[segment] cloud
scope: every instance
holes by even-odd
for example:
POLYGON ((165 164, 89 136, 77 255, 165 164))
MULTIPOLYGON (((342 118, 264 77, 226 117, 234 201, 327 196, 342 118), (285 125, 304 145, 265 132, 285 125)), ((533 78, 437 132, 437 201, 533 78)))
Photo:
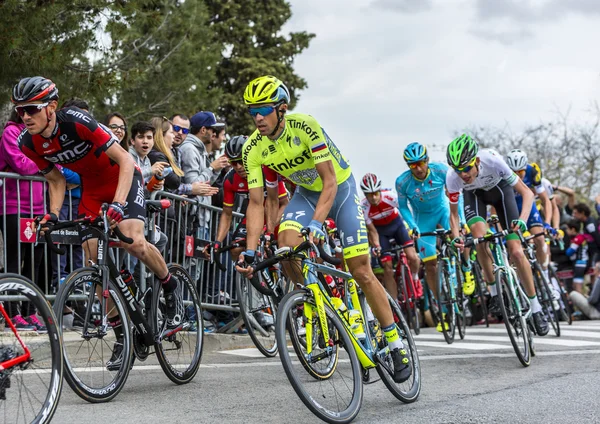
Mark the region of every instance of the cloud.
POLYGON ((375 8, 384 10, 389 11, 393 11, 403 13, 417 13, 421 12, 426 11, 432 8, 433 4, 433 0, 374 0, 370 6, 375 8))
POLYGON ((478 27, 470 30, 469 32, 473 35, 484 40, 498 42, 506 46, 514 45, 514 44, 522 42, 533 37, 533 32, 525 28, 520 28, 520 29, 501 31, 482 27, 478 27))
POLYGON ((477 0, 476 5, 476 13, 478 18, 485 20, 489 20, 505 18, 527 25, 530 25, 536 22, 558 21, 564 19, 570 14, 600 14, 600 2, 597 0, 539 0, 535 1, 531 0, 477 0))

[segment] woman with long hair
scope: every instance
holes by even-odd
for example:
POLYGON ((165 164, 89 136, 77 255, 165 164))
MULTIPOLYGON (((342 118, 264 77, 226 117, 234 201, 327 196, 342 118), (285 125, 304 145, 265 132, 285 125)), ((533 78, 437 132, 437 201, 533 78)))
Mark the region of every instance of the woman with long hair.
POLYGON ((152 164, 159 161, 168 162, 172 170, 170 174, 165 177, 165 189, 181 195, 206 196, 211 196, 217 193, 219 189, 205 182, 197 182, 190 184, 186 184, 182 183, 182 177, 184 173, 176 159, 177 155, 173 154, 173 143, 175 135, 172 122, 168 119, 164 117, 155 117, 150 121, 156 130, 153 149, 148 156, 152 164))
POLYGON ((112 133, 116 136, 119 142, 124 149, 128 151, 130 146, 130 141, 127 136, 127 123, 124 116, 118 112, 112 112, 107 115, 102 123, 109 128, 112 133))

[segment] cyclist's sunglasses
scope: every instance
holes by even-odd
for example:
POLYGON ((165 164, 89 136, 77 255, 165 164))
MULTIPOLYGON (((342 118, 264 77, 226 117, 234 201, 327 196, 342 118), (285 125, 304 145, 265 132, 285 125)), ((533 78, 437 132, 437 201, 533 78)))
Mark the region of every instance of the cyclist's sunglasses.
POLYGON ((415 162, 408 164, 408 165, 410 169, 414 169, 416 168, 427 164, 427 160, 422 160, 420 161, 415 162))
POLYGON ((26 113, 30 116, 36 115, 38 113, 45 107, 49 104, 47 101, 46 103, 36 104, 30 104, 17 106, 16 105, 15 110, 20 117, 23 117, 26 113))
POLYGON ((242 159, 229 159, 228 162, 233 166, 242 165, 243 163, 242 159))
POLYGON ((456 173, 464 173, 468 172, 474 167, 476 162, 476 158, 474 158, 469 164, 465 166, 460 168, 456 167, 453 167, 456 173))
POLYGON ((249 106, 248 111, 253 118, 257 116, 259 114, 264 117, 271 114, 275 109, 275 106, 263 106, 261 107, 250 107, 249 106))

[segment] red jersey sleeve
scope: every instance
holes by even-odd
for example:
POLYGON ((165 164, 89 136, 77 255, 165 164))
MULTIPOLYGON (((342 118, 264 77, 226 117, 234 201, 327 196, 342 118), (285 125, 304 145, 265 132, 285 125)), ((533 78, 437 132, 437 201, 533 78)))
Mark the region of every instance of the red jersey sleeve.
POLYGON ((280 198, 287 197, 288 193, 283 180, 280 180, 278 183, 278 198, 280 198))
POLYGON ((235 191, 233 190, 232 183, 230 179, 226 178, 223 184, 223 205, 229 207, 233 207, 235 202, 235 191))
POLYGON ((265 166, 262 167, 263 175, 267 187, 273 188, 277 187, 279 178, 277 173, 269 168, 265 166))

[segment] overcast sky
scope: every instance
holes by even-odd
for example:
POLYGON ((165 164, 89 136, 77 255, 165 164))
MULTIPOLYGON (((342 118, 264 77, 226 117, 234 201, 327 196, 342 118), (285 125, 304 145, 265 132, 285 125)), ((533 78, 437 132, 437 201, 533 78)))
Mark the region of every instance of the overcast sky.
MULTIPOLYGON (((318 120, 351 163, 357 181, 365 172, 375 172, 383 179, 385 186, 392 187, 397 176, 407 168, 402 158, 403 148, 412 141, 446 146, 456 130, 475 125, 503 126, 508 122, 513 130, 556 116, 557 109, 565 110, 571 106, 571 120, 584 122, 591 103, 600 99, 600 55, 597 50, 600 37, 600 0, 290 0, 293 16, 284 29, 288 31, 306 30, 316 34, 309 47, 295 61, 296 72, 307 80, 309 87, 303 92, 295 111, 311 114, 318 120)), ((441 149, 433 153, 437 160, 444 158, 441 149)))

